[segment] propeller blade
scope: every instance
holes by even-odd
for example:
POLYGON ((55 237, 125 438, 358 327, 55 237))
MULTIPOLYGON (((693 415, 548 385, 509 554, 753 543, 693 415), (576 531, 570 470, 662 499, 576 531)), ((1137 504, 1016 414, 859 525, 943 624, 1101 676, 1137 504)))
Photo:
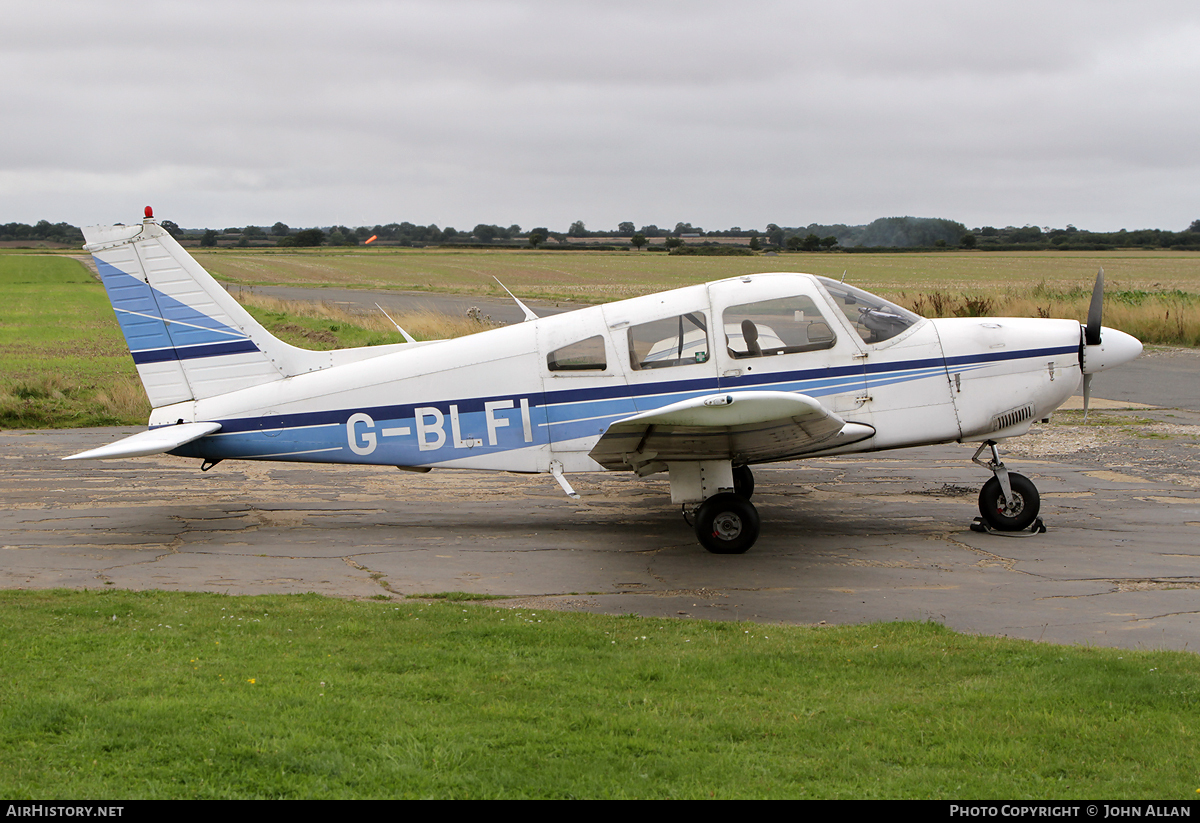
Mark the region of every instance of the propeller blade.
POLYGON ((1092 374, 1084 374, 1083 379, 1083 399, 1084 421, 1086 424, 1090 400, 1092 374))
POLYGON ((1088 312, 1085 339, 1086 345, 1098 345, 1101 341, 1101 330, 1103 295, 1103 269, 1101 268, 1098 273, 1095 283, 1092 297, 1088 312))

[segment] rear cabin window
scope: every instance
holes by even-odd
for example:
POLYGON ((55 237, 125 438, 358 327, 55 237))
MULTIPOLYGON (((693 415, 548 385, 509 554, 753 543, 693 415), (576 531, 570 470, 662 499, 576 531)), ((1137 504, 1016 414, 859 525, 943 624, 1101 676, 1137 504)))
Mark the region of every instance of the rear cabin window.
POLYGON ((730 356, 737 359, 829 349, 835 345, 836 339, 831 327, 810 298, 802 295, 733 306, 726 309, 722 316, 726 345, 730 356))
POLYGON ((710 354, 707 326, 704 315, 698 311, 631 326, 628 330, 628 342, 632 369, 639 370, 673 367, 708 362, 710 354))
POLYGON ((553 372, 603 371, 607 368, 604 340, 599 334, 562 347, 550 353, 547 358, 548 369, 553 372))

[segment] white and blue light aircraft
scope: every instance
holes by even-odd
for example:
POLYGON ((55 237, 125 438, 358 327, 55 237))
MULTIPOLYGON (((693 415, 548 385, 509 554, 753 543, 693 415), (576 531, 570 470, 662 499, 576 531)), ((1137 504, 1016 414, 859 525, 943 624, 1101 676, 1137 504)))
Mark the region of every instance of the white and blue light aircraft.
POLYGON ((163 453, 200 459, 204 470, 226 459, 372 464, 419 471, 450 468, 550 474, 573 497, 566 473, 606 470, 669 474, 672 503, 682 504, 704 548, 717 553, 744 553, 760 534, 750 465, 959 441, 981 443, 972 460, 993 472, 980 494, 980 512, 992 529, 1018 531, 1033 525, 1041 503, 1033 482, 1004 468, 995 444, 1026 432, 1072 396, 1083 377, 1086 406, 1092 374, 1134 360, 1143 347, 1128 334, 1101 326, 1102 274, 1098 277, 1086 326, 1071 320, 1004 318, 925 319, 855 287, 807 274, 773 273, 738 277, 578 310, 455 339, 319 352, 290 347, 267 332, 156 222, 149 207, 141 224, 86 228, 84 232, 153 408, 148 431, 64 459, 115 459, 163 453))

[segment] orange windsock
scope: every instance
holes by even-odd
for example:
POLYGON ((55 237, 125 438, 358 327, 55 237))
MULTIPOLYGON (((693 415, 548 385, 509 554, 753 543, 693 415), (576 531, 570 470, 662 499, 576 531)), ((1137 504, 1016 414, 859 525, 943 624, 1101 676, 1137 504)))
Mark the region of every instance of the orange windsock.
POLYGON ((373 235, 365 241, 365 244, 369 244, 377 239, 377 235, 373 235))

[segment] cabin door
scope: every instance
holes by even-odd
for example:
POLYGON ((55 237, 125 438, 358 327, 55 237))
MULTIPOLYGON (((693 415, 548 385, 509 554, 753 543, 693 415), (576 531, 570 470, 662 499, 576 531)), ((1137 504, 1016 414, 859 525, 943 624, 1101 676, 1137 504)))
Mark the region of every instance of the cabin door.
POLYGON ((847 331, 811 278, 775 276, 722 281, 709 286, 719 343, 714 348, 720 388, 795 392, 814 397, 831 410, 849 419, 863 408, 866 391, 865 358, 861 341, 847 331))

